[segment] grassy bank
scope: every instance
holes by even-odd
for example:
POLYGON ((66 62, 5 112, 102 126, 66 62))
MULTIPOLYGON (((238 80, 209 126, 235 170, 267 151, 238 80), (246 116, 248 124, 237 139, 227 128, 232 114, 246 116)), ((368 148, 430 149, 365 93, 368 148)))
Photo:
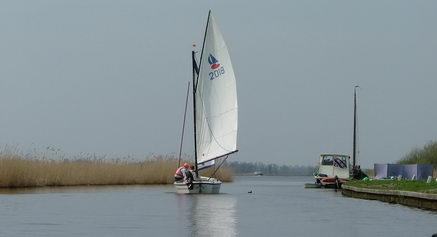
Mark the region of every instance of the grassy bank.
MULTIPOLYGON (((74 160, 64 158, 61 160, 47 160, 43 158, 7 154, 9 155, 0 154, 0 188, 38 187, 51 186, 101 185, 119 185, 142 184, 169 184, 173 183, 173 176, 178 164, 177 159, 171 156, 157 156, 150 158, 143 162, 133 161, 113 161, 97 160, 93 158, 82 158, 74 160)), ((232 171, 229 167, 223 166, 215 176, 224 181, 232 181, 232 171)), ((207 175, 213 171, 211 169, 201 172, 201 175, 207 175)))
POLYGON ((429 185, 423 180, 413 180, 415 181, 409 180, 372 180, 370 181, 358 181, 348 182, 347 185, 356 187, 373 189, 392 190, 411 191, 416 192, 429 193, 433 193, 437 194, 437 183, 434 179, 429 185))

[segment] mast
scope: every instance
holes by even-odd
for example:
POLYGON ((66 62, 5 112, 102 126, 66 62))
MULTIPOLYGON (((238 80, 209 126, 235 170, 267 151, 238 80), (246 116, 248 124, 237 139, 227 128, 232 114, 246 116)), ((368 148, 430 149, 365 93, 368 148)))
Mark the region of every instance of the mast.
POLYGON ((194 118, 193 116, 194 126, 194 148, 195 166, 195 170, 197 177, 198 175, 198 168, 197 159, 198 161, 197 152, 197 146, 196 119, 196 97, 197 87, 199 75, 199 71, 201 67, 201 65, 205 43, 206 41, 207 32, 210 18, 211 10, 210 10, 208 14, 207 23, 205 29, 204 37, 202 47, 199 65, 197 65, 195 57, 196 52, 193 49, 192 53, 193 73, 193 110, 194 118))
POLYGON ((354 87, 354 112, 353 129, 353 166, 354 170, 356 166, 356 150, 357 130, 357 111, 356 94, 356 89, 360 87, 358 85, 354 87))
POLYGON ((192 68, 193 78, 192 76, 193 84, 193 111, 194 117, 193 115, 194 127, 194 153, 195 163, 194 161, 196 175, 198 176, 197 154, 197 140, 196 135, 197 137, 196 130, 196 100, 195 96, 197 84, 195 83, 197 78, 196 79, 196 74, 198 74, 197 63, 196 65, 195 55, 196 53, 193 49, 192 54, 192 68))
MULTIPOLYGON (((202 48, 200 56, 199 64, 198 67, 200 71, 202 61, 204 48, 206 40, 207 32, 209 24, 210 17, 211 13, 211 11, 210 9, 208 15, 207 19, 207 23, 205 29, 204 37, 203 41, 202 48)), ((199 72, 197 75, 196 86, 195 88, 197 89, 197 83, 199 75, 199 72)), ((193 57, 194 62, 195 62, 195 58, 193 57)))

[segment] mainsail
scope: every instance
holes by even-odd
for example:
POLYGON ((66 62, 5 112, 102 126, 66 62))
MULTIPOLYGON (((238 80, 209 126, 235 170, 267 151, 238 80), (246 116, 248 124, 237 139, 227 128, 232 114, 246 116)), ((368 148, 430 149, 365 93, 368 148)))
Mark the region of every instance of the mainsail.
POLYGON ((221 33, 210 11, 208 19, 199 67, 199 74, 195 85, 196 121, 196 143, 197 163, 202 165, 231 153, 236 152, 238 111, 236 85, 235 77, 227 47, 224 41, 221 33))

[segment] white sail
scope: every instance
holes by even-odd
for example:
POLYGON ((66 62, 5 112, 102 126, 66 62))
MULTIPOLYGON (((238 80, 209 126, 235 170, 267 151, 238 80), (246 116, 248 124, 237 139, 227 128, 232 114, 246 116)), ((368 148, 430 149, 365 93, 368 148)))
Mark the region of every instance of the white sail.
POLYGON ((215 160, 211 160, 203 163, 198 163, 197 171, 198 169, 199 171, 204 169, 209 168, 213 166, 215 166, 215 160))
POLYGON ((208 15, 208 21, 200 63, 200 67, 195 96, 196 98, 196 121, 197 159, 199 165, 236 151, 238 111, 236 85, 235 77, 227 47, 222 37, 222 35, 211 13, 208 15))

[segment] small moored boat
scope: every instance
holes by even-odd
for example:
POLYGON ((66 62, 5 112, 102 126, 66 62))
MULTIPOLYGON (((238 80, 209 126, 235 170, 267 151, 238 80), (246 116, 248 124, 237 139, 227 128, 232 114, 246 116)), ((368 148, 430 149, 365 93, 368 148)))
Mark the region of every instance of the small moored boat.
POLYGON ((351 172, 352 171, 350 163, 350 156, 346 155, 336 154, 321 154, 320 156, 319 165, 317 170, 314 175, 315 183, 327 188, 341 188, 342 184, 352 179, 351 172))

